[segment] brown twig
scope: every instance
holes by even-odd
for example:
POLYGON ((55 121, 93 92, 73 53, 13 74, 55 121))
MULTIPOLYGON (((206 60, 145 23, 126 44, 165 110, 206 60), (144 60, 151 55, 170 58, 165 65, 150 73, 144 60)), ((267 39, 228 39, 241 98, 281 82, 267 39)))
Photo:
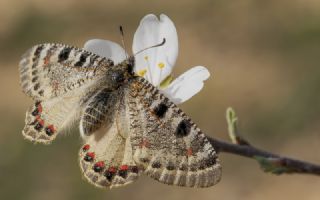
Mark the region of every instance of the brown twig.
MULTIPOLYGON (((267 159, 264 161, 269 161, 271 165, 275 165, 275 167, 282 168, 282 167, 287 169, 282 169, 283 171, 276 172, 270 171, 277 174, 288 173, 304 173, 316 175, 320 175, 320 165, 318 165, 299 160, 293 159, 278 155, 256 148, 252 146, 234 144, 226 142, 216 139, 212 138, 208 138, 211 143, 215 149, 218 153, 222 152, 234 154, 246 157, 257 159, 262 158, 267 159)), ((263 160, 260 161, 263 162, 263 160)))
POLYGON ((210 142, 218 153, 223 152, 234 154, 255 159, 260 165, 265 172, 270 172, 278 175, 286 173, 296 173, 305 174, 320 175, 320 165, 314 164, 307 162, 282 156, 268 152, 264 150, 259 149, 255 147, 250 144, 245 140, 236 132, 237 128, 237 119, 234 111, 230 107, 227 111, 227 119, 228 125, 229 135, 231 139, 232 143, 225 142, 217 139, 212 138, 208 138, 210 142))

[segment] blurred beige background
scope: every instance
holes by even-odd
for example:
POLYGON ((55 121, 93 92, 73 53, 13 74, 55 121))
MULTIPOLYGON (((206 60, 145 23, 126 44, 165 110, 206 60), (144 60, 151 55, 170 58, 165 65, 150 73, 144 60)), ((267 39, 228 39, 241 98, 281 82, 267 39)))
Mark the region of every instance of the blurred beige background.
POLYGON ((237 156, 225 154, 220 155, 223 166, 223 179, 218 185, 205 189, 196 189, 172 187, 161 184, 146 177, 140 178, 136 183, 120 189, 106 190, 97 189, 82 179, 78 165, 77 154, 81 143, 76 127, 70 134, 60 137, 50 146, 36 145, 24 140, 21 134, 26 109, 32 102, 22 93, 19 85, 18 62, 25 50, 37 43, 50 42, 59 42, 81 47, 86 40, 93 38, 109 39, 120 43, 118 25, 124 25, 126 41, 129 47, 136 28, 141 18, 148 13, 165 13, 174 21, 178 31, 180 44, 180 52, 175 72, 176 76, 194 65, 205 65, 213 75, 206 83, 204 89, 196 96, 181 106, 208 135, 228 140, 226 132, 225 109, 229 106, 234 107, 239 115, 241 132, 252 143, 264 149, 314 162, 320 163, 320 91, 320 0, 281 0, 257 1, 251 0, 233 1, 227 0, 177 1, 173 4, 168 1, 135 1, 123 0, 111 1, 103 0, 91 1, 69 0, 62 1, 36 0, 23 1, 15 0, 0 0, 0 112, 0 199, 22 199, 26 200, 55 199, 128 199, 132 200, 145 199, 159 200, 166 199, 219 199, 230 200, 243 199, 250 200, 285 199, 296 200, 300 199, 313 200, 320 200, 320 177, 297 175, 276 176, 263 173, 255 161, 237 156))

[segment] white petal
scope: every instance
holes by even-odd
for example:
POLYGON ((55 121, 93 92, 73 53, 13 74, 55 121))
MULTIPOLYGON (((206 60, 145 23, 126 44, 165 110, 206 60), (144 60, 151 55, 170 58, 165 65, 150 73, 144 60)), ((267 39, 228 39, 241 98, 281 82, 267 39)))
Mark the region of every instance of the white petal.
POLYGON ((182 103, 189 99, 197 93, 202 89, 204 84, 203 81, 207 80, 209 78, 210 74, 209 72, 205 67, 201 66, 196 66, 182 74, 176 79, 164 90, 162 92, 175 103, 178 104, 182 103))
POLYGON ((178 38, 177 34, 176 29, 173 23, 166 15, 162 14, 160 16, 160 21, 154 14, 149 14, 144 17, 141 21, 139 26, 134 36, 133 45, 132 49, 134 53, 151 46, 158 44, 162 42, 164 37, 166 39, 166 43, 162 46, 153 48, 146 50, 139 54, 135 56, 136 61, 135 70, 137 73, 142 70, 147 70, 145 77, 155 86, 159 86, 162 80, 167 77, 171 73, 176 61, 178 53, 178 38))
POLYGON ((118 44, 111 41, 99 39, 94 39, 87 41, 84 46, 84 49, 88 51, 92 52, 103 57, 109 58, 109 59, 113 60, 115 64, 116 64, 122 61, 127 58, 126 57, 125 50, 118 44))

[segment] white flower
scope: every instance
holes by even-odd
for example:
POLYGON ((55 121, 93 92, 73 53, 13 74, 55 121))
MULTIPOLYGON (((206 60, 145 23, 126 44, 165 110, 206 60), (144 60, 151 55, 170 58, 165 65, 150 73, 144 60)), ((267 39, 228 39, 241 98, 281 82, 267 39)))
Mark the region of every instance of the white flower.
MULTIPOLYGON (((151 46, 161 43, 165 37, 166 41, 164 45, 146 50, 140 53, 135 56, 135 72, 139 75, 144 77, 175 103, 178 104, 182 103, 189 99, 201 90, 204 84, 203 81, 209 78, 210 74, 206 68, 202 66, 196 66, 187 71, 171 82, 172 78, 171 74, 178 55, 178 39, 176 29, 173 23, 166 15, 162 14, 160 16, 160 21, 154 14, 148 14, 140 22, 140 24, 134 36, 132 49, 134 53, 151 46)), ((116 43, 110 41, 98 39, 93 39, 86 42, 84 46, 84 49, 113 60, 115 64, 120 62, 127 58, 122 47, 116 43)))

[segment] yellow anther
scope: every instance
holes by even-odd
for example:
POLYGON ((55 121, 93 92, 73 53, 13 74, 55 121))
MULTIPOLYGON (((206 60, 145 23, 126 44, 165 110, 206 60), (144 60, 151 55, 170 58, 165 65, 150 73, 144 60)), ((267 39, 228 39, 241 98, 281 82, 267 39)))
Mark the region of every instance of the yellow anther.
POLYGON ((163 62, 159 62, 161 63, 158 63, 158 67, 161 69, 165 67, 165 64, 163 62))
POLYGON ((144 56, 144 58, 147 62, 148 59, 148 56, 144 56))
POLYGON ((140 76, 143 77, 147 71, 146 69, 141 69, 143 70, 140 70, 136 73, 140 76))

